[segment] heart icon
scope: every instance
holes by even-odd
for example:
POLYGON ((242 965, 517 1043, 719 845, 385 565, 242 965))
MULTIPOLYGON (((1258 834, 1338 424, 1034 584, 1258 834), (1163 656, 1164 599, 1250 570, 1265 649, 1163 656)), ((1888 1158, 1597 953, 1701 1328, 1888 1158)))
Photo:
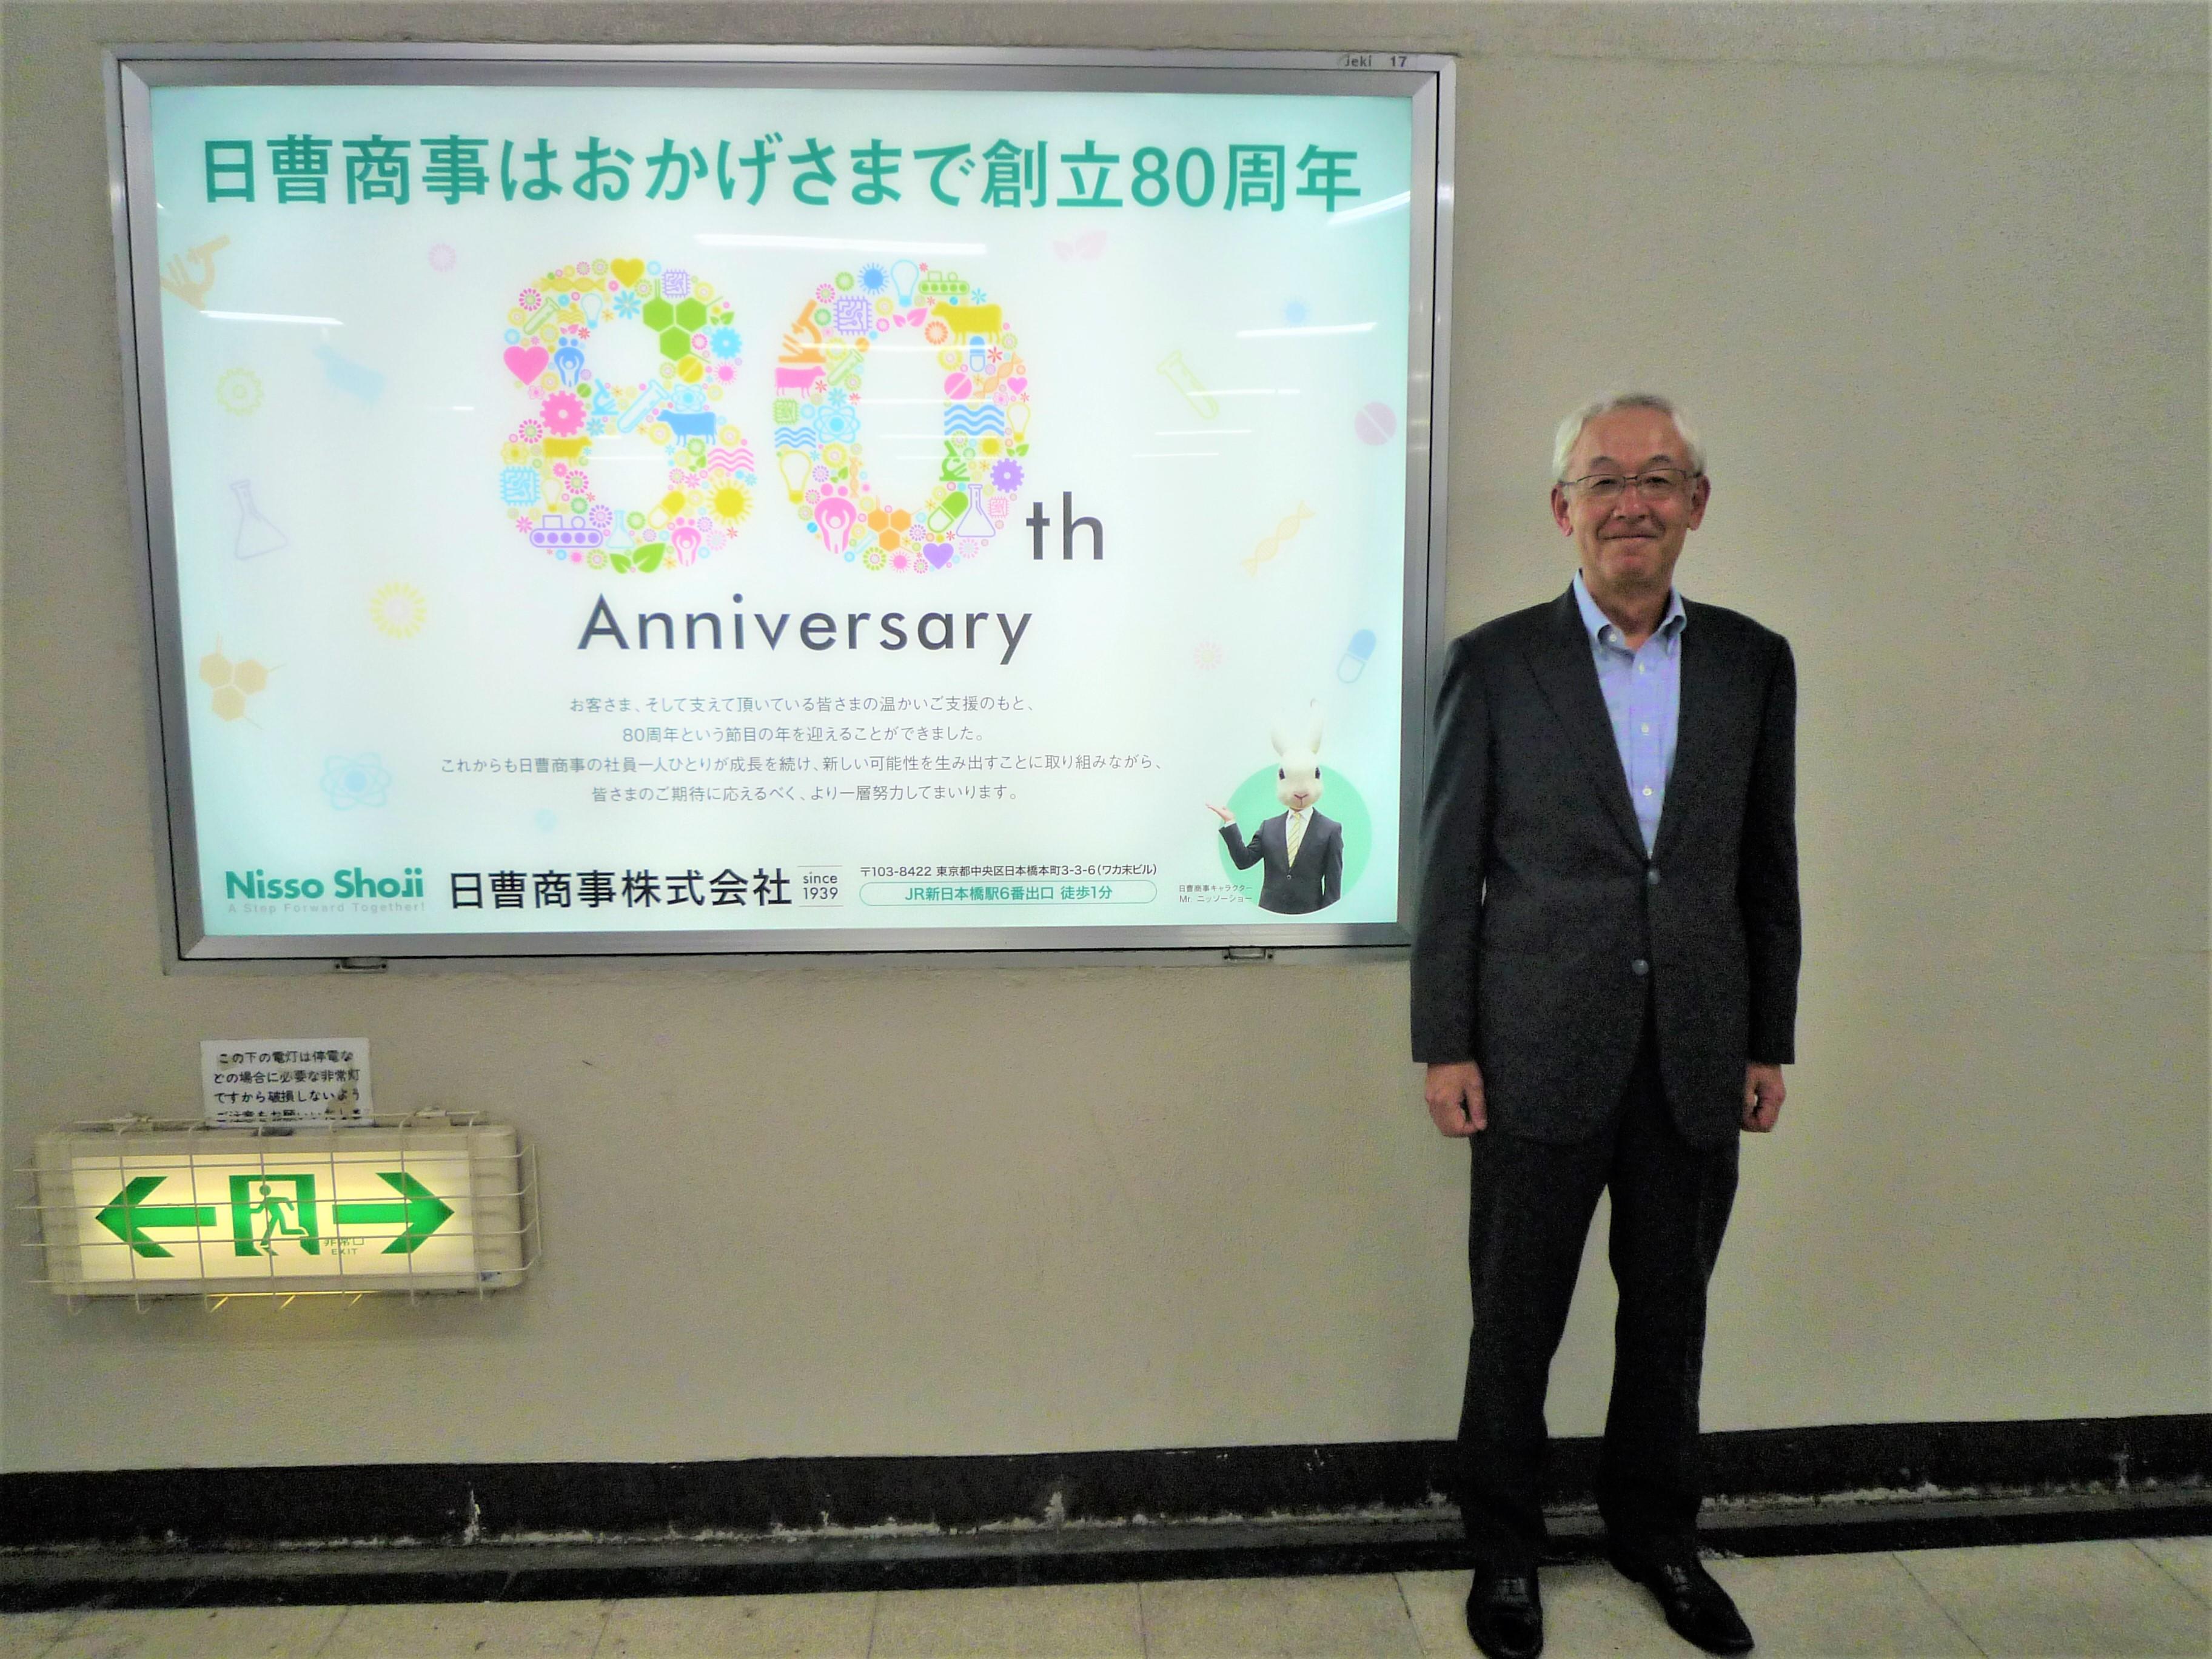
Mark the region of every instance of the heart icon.
POLYGON ((1005 384, 1007 391, 1012 394, 1018 395, 1025 392, 1028 382, 1025 376, 1016 376, 1009 378, 1005 384))
POLYGON ((942 568, 953 556, 953 549, 949 543, 928 543, 924 545, 923 550, 927 560, 933 568, 942 568))
POLYGON ((644 273, 645 263, 642 259, 616 259, 611 262, 611 270, 615 277, 626 287, 637 287, 644 273))
POLYGON ((508 347, 504 353, 504 360, 512 373, 526 385, 534 382, 543 372, 550 361, 548 352, 541 346, 532 344, 508 347))

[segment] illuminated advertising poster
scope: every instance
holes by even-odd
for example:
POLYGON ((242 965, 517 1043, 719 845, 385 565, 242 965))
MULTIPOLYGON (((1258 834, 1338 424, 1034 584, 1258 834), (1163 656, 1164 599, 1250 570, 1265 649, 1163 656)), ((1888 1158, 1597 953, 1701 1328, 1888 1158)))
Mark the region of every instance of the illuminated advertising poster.
POLYGON ((171 540, 192 867, 178 869, 179 905, 215 953, 305 954, 333 939, 397 954, 610 949, 886 950, 1398 938, 1407 739, 1410 509, 1425 511, 1425 452, 1409 468, 1407 392, 1431 346, 1413 337, 1415 131, 1405 96, 690 85, 155 85, 149 94, 160 349, 148 444, 155 544, 171 540))

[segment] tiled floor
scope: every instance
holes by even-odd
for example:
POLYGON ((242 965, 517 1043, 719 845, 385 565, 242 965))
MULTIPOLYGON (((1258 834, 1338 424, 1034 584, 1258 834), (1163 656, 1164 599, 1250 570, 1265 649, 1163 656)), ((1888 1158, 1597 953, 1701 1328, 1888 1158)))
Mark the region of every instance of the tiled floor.
MULTIPOLYGON (((1209 1580, 1025 1589, 605 1601, 550 1601, 34 1614, 0 1617, 0 1659, 670 1659, 815 1655, 823 1659, 1230 1659, 1236 1656, 1311 1656, 1313 1659, 1407 1659, 1473 1654, 1462 1622, 1465 1573, 1407 1573, 1356 1577, 1209 1580)), ((2203 1537, 1717 1561, 1711 1568, 1737 1599, 1768 1659, 1826 1659, 1840 1656, 2206 1656, 2212 1653, 2212 1549, 2203 1537)), ((1600 1564, 1547 1569, 1543 1579, 1551 1659, 1601 1656, 1685 1656, 1695 1652, 1667 1631, 1649 1597, 1600 1564)))

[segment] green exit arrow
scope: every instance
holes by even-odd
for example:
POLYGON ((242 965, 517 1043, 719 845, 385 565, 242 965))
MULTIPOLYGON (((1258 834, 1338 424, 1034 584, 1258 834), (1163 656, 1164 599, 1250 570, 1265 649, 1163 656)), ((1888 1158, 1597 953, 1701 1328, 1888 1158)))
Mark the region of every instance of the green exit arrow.
POLYGON ((98 1212, 94 1218, 130 1245, 134 1253, 146 1257, 167 1257, 173 1253, 145 1234, 146 1228, 207 1228, 216 1225, 216 1206, 185 1205, 149 1206, 142 1201, 167 1179, 161 1176, 146 1176, 131 1181, 107 1206, 98 1212))
POLYGON ((453 1210, 411 1176, 403 1172, 379 1172, 380 1178, 403 1195, 399 1202, 338 1202, 333 1206, 337 1224, 402 1224, 405 1231, 386 1247, 384 1254, 411 1254, 453 1213, 453 1210))

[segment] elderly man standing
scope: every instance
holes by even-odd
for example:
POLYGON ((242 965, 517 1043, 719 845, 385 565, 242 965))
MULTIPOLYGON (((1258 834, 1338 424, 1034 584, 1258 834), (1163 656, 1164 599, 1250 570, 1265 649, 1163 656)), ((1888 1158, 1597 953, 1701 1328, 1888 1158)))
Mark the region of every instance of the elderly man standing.
POLYGON ((1737 1183, 1738 1133, 1773 1129, 1792 1049, 1800 943, 1794 815, 1795 666, 1785 641, 1740 613, 1681 599, 1673 573, 1711 494, 1701 445, 1671 402, 1639 393, 1602 399, 1568 416, 1557 431, 1551 510, 1580 564, 1570 589, 1549 603, 1498 618, 1455 641, 1440 690, 1423 836, 1424 872, 1413 963, 1413 1054, 1427 1066, 1425 1098, 1439 1132, 1471 1141, 1470 1275, 1474 1316, 1460 1436, 1463 1515, 1477 1565, 1467 1611, 1470 1635, 1492 1659, 1529 1659, 1540 1651, 1546 1387, 1599 1192, 1611 1193, 1610 1261, 1619 1290, 1615 1363, 1597 1484, 1611 1560, 1654 1593, 1675 1631, 1710 1653, 1747 1652, 1752 1634, 1697 1557, 1698 1401, 1708 1286, 1737 1183))

